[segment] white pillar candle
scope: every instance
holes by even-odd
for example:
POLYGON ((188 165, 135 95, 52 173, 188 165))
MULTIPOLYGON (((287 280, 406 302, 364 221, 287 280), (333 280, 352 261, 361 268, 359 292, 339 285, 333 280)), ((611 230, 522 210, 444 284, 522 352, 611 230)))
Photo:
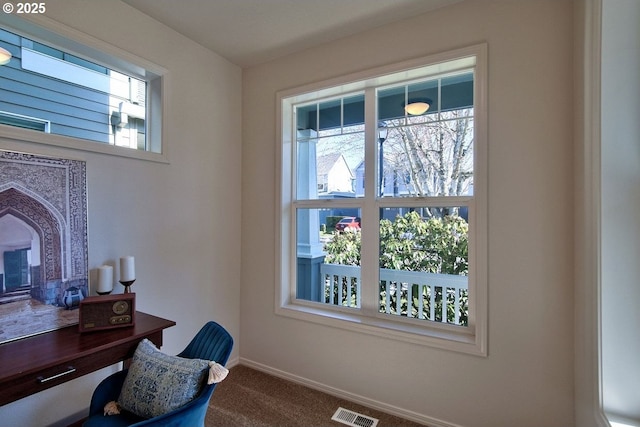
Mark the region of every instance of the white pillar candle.
POLYGON ((135 262, 133 256, 126 256, 120 258, 120 281, 122 282, 131 281, 135 280, 135 262))
POLYGON ((109 265, 103 265, 98 268, 98 277, 97 292, 102 293, 110 293, 113 289, 113 267, 109 265))

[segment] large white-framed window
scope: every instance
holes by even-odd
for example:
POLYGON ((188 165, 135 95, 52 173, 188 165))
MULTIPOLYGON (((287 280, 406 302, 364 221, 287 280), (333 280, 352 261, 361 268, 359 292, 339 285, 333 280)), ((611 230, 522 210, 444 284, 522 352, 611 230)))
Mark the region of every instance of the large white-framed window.
POLYGON ((478 355, 486 355, 487 299, 487 113, 486 109, 487 47, 483 43, 278 93, 280 150, 278 157, 279 186, 277 219, 277 241, 276 313, 293 318, 478 355), (324 182, 351 182, 348 186, 324 186, 324 182))
POLYGON ((167 148, 163 147, 162 130, 166 70, 143 59, 58 23, 44 20, 43 25, 7 14, 0 16, 0 46, 11 53, 11 60, 0 68, 0 124, 3 135, 20 140, 163 162, 167 161, 167 148), (39 123, 47 123, 45 128, 39 123), (30 120, 17 119, 25 117, 30 120))

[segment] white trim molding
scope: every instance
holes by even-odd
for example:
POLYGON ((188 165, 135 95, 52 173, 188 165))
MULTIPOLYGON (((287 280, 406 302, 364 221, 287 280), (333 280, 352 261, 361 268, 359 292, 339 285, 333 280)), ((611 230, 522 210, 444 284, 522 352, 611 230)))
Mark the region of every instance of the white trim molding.
POLYGON ((575 254, 575 285, 574 292, 575 320, 574 333, 575 355, 574 365, 575 379, 574 395, 575 425, 605 427, 609 425, 603 410, 602 386, 601 335, 601 309, 600 304, 601 286, 600 259, 601 245, 600 206, 601 202, 600 181, 600 113, 601 19, 602 7, 601 0, 587 0, 575 2, 575 76, 575 150, 575 236, 574 240, 575 254))
MULTIPOLYGON (((277 131, 279 143, 276 158, 277 185, 276 222, 276 238, 275 314, 296 320, 310 322, 345 330, 483 357, 488 357, 488 199, 487 195, 488 177, 488 116, 487 105, 488 47, 485 42, 467 47, 409 60, 276 93, 277 131), (374 141, 376 117, 374 97, 376 88, 429 78, 435 78, 451 72, 474 72, 474 197, 461 196, 425 199, 409 198, 381 202, 373 195, 351 200, 295 200, 295 156, 296 132, 294 106, 313 101, 364 92, 365 106, 365 141, 374 141), (466 203, 469 208, 469 327, 433 322, 422 322, 379 314, 375 306, 377 299, 373 286, 363 287, 361 308, 345 310, 341 307, 332 307, 296 297, 297 269, 295 208, 322 209, 334 206, 361 208, 363 222, 375 222, 378 209, 393 206, 422 206, 429 203, 433 206, 458 206, 457 203, 466 203)), ((372 246, 364 244, 361 253, 364 265, 377 266, 379 254, 372 246)), ((378 268, 364 268, 362 283, 379 283, 378 268)), ((375 144, 367 143, 364 150, 365 164, 376 164, 375 144)), ((374 188, 379 177, 370 172, 365 178, 367 188, 374 188)), ((375 242, 379 237, 364 228, 363 241, 375 242)))

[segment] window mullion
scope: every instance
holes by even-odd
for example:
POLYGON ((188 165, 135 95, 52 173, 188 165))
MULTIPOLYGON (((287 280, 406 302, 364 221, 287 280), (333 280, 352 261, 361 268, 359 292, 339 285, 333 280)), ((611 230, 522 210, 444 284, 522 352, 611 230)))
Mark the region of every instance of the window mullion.
POLYGON ((361 287, 362 297, 361 301, 363 314, 370 315, 376 315, 378 308, 378 279, 379 273, 378 269, 379 253, 379 217, 376 193, 378 172, 376 167, 377 145, 377 124, 376 92, 374 88, 370 88, 365 91, 365 179, 365 194, 362 211, 361 277, 361 287))

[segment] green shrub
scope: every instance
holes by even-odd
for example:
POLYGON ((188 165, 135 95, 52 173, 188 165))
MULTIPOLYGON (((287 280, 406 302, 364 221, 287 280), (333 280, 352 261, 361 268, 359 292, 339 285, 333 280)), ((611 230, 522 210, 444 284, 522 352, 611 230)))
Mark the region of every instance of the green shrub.
MULTIPOLYGON (((415 212, 410 212, 402 216, 397 216, 394 221, 384 219, 380 221, 380 267, 389 269, 458 275, 468 275, 468 225, 464 218, 454 215, 440 217, 422 218, 415 212)), ((349 265, 360 265, 361 235, 359 230, 354 232, 336 233, 330 241, 326 243, 324 249, 327 254, 325 258, 326 263, 349 265)), ((455 296, 453 290, 446 290, 443 298, 443 287, 435 287, 435 311, 440 314, 443 300, 447 303, 447 321, 453 322, 455 318, 453 301, 455 296)), ((468 316, 468 291, 461 291, 460 323, 466 325, 468 316)), ((411 308, 413 316, 417 316, 418 298, 416 285, 411 308)), ((386 304, 386 290, 381 286, 380 310, 384 311, 386 304)), ((408 302, 404 296, 400 301, 402 314, 407 316, 408 302)), ((430 311, 428 295, 422 295, 425 301, 424 310, 426 316, 430 311)), ((391 294, 390 298, 392 308, 397 307, 396 294, 391 294)), ((442 321, 436 317, 435 321, 442 321)))
MULTIPOLYGON (((466 275, 468 271, 468 225, 462 217, 456 216, 446 216, 442 218, 423 219, 415 212, 410 212, 402 216, 398 216, 393 222, 386 219, 380 220, 380 267, 390 269, 461 275, 466 275)), ((324 249, 327 254, 325 262, 330 263, 352 265, 360 265, 361 233, 357 232, 335 234, 331 241, 326 243, 324 249)), ((327 224, 330 218, 340 218, 338 217, 327 217, 327 224)))

